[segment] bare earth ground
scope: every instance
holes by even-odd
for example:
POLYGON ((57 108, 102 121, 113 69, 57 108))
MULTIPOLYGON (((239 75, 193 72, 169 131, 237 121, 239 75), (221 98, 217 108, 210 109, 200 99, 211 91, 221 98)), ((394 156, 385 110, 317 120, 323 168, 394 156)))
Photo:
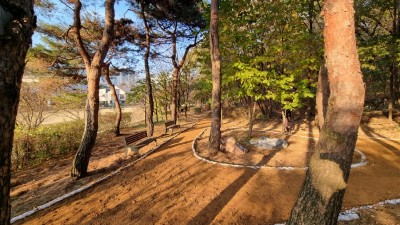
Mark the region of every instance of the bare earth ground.
MULTIPOLYGON (((203 119, 193 128, 181 134, 154 153, 113 177, 48 209, 44 210, 17 224, 271 224, 285 221, 288 217, 304 178, 306 172, 300 169, 287 171, 270 168, 257 169, 224 167, 203 162, 194 157, 191 150, 192 141, 198 134, 210 125, 209 120, 203 119)), ((368 162, 366 166, 352 169, 342 209, 375 203, 388 199, 400 198, 400 140, 370 139, 366 136, 400 138, 399 124, 389 124, 385 118, 366 118, 360 130, 357 146, 367 157, 368 162)), ((68 177, 72 156, 48 162, 41 166, 14 175, 12 193, 13 217, 90 182, 133 161, 133 157, 125 160, 122 137, 113 138, 109 135, 101 135, 93 153, 89 168, 91 176, 75 181, 68 177)), ((289 142, 289 148, 279 151, 261 151, 251 148, 249 154, 242 157, 219 153, 214 160, 257 165, 284 166, 294 166, 303 167, 312 153, 314 143, 307 136, 318 137, 318 131, 312 124, 300 123, 295 126, 295 136, 284 136, 289 142)), ((350 222, 341 222, 341 224, 400 224, 400 205, 380 207, 359 212, 362 219, 350 222)), ((225 119, 223 124, 224 136, 233 136, 245 143, 245 121, 241 120, 225 119)), ((265 131, 280 128, 280 121, 257 123, 255 136, 280 136, 265 131)), ((206 156, 204 143, 208 135, 207 130, 197 148, 200 153, 206 156)), ((169 135, 161 136, 163 127, 158 127, 156 135, 165 140, 169 135)), ((141 150, 140 154, 148 151, 152 146, 141 150)), ((358 162, 360 157, 356 155, 353 161, 358 162)))

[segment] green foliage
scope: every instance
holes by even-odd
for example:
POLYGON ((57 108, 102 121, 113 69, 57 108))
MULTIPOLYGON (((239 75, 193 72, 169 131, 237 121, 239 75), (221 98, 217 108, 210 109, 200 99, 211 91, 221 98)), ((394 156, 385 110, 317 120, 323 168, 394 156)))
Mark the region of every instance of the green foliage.
MULTIPOLYGON (((222 61, 221 63, 223 76, 222 83, 223 99, 235 102, 239 102, 250 97, 254 100, 272 100, 286 109, 302 108, 304 98, 313 98, 315 94, 315 86, 323 52, 322 34, 318 28, 318 7, 312 12, 315 30, 310 30, 305 20, 308 16, 309 7, 308 2, 295 0, 267 2, 263 1, 251 1, 240 0, 236 1, 221 1, 219 16, 220 16, 220 37, 222 61)), ((201 70, 201 79, 196 80, 196 90, 205 90, 197 93, 211 92, 210 60, 208 51, 199 51, 199 61, 202 65, 201 70)), ((204 97, 211 98, 208 96, 200 93, 196 98, 204 97)), ((208 40, 201 46, 208 49, 208 40)))
POLYGON ((84 124, 82 120, 77 120, 68 122, 50 125, 42 126, 37 129, 29 131, 24 130, 18 127, 15 130, 12 154, 12 158, 13 168, 20 169, 25 166, 38 164, 50 158, 67 154, 76 151, 80 143, 82 133, 84 128, 84 124))
MULTIPOLYGON (((310 87, 316 84, 310 84, 308 80, 300 77, 298 73, 302 70, 292 70, 284 69, 285 74, 280 74, 278 71, 274 70, 272 66, 267 66, 267 70, 263 71, 254 67, 260 62, 261 58, 256 58, 256 60, 252 61, 252 64, 236 63, 233 65, 238 71, 227 79, 228 82, 240 82, 240 88, 237 93, 239 97, 245 97, 249 96, 255 100, 260 100, 271 99, 275 101, 280 102, 284 109, 289 109, 291 110, 302 107, 302 100, 305 98, 312 98, 314 96, 309 87, 310 87)), ((263 62, 267 60, 265 57, 261 57, 263 62)))
POLYGON ((132 89, 132 90, 127 96, 127 103, 132 104, 136 104, 138 103, 145 104, 145 102, 146 96, 145 98, 146 92, 146 84, 145 79, 142 79, 137 82, 137 83, 132 89))

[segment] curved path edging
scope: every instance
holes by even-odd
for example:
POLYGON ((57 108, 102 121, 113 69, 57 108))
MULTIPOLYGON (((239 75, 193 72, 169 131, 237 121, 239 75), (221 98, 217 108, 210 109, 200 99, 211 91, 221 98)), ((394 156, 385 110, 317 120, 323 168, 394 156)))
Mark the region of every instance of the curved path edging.
MULTIPOLYGON (((195 145, 196 143, 201 137, 207 129, 206 127, 193 141, 192 144, 192 151, 195 157, 198 159, 208 163, 224 166, 238 168, 264 169, 267 168, 281 170, 306 170, 309 168, 307 167, 303 167, 283 166, 270 166, 266 165, 262 166, 249 165, 232 163, 220 162, 214 160, 208 159, 199 155, 198 154, 195 149, 195 145)), ((367 163, 366 155, 364 153, 357 149, 354 150, 357 152, 361 155, 361 159, 360 162, 352 164, 350 168, 355 168, 365 166, 367 163)), ((309 137, 307 137, 313 139, 318 140, 317 138, 309 137)), ((270 132, 275 133, 275 131, 267 131, 265 132, 270 132)), ((299 135, 291 135, 293 136, 297 136, 299 135)), ((298 136, 300 137, 304 137, 306 136, 298 136)))
POLYGON ((171 137, 166 140, 162 143, 146 153, 141 156, 137 159, 123 167, 119 168, 115 171, 110 173, 75 190, 54 199, 46 203, 36 207, 31 210, 11 218, 11 224, 12 224, 18 221, 26 218, 40 211, 50 207, 66 199, 75 195, 96 185, 103 181, 104 181, 118 174, 127 168, 132 166, 138 162, 144 159, 174 138, 180 134, 194 127, 197 123, 197 120, 194 124, 180 131, 171 137))

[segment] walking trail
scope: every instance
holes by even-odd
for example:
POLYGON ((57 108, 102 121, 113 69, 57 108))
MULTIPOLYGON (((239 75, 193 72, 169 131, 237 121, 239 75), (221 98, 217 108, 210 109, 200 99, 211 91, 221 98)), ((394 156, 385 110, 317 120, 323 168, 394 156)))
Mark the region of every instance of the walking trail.
MULTIPOLYGON (((275 168, 254 169, 250 168, 235 168, 211 164, 200 160, 192 155, 192 142, 199 133, 210 126, 210 120, 201 120, 192 128, 180 134, 148 157, 125 169, 120 173, 84 191, 34 215, 22 221, 17 221, 16 224, 138 224, 265 224, 283 223, 288 217, 305 176, 305 170, 279 170, 275 168)), ((372 204, 388 199, 400 199, 400 140, 371 139, 361 136, 369 133, 363 131, 357 143, 357 148, 365 154, 368 162, 365 166, 352 169, 343 205, 343 210, 358 206, 372 204)), ((342 224, 369 224, 373 221, 378 224, 396 224, 400 219, 400 206, 389 206, 380 209, 361 211, 361 220, 349 222, 342 222, 342 224)), ((297 155, 286 155, 286 161, 297 155)), ((225 127, 233 126, 228 121, 225 127)), ((206 131, 204 138, 208 135, 206 131)), ((266 159, 271 160, 272 156, 266 159)))

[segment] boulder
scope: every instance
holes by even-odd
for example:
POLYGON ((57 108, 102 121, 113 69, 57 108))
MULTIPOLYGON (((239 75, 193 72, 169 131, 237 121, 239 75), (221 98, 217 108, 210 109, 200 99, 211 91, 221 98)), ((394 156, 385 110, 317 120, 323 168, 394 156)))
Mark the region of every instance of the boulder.
POLYGON ((238 143, 236 141, 233 137, 230 137, 226 139, 225 144, 225 150, 230 153, 238 155, 242 155, 248 152, 249 151, 238 143))
POLYGON ((277 150, 286 148, 288 146, 288 142, 287 141, 283 139, 277 138, 259 137, 261 138, 253 138, 250 140, 250 144, 251 144, 258 147, 262 149, 273 150, 277 150))

